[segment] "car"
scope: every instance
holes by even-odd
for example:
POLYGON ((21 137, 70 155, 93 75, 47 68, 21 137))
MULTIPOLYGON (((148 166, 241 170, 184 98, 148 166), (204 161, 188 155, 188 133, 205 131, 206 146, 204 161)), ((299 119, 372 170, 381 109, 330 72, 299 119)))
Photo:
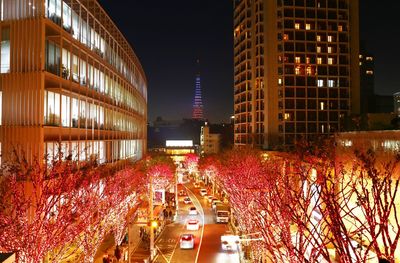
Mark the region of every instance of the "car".
POLYGON ((178 194, 180 196, 187 196, 187 194, 185 190, 180 190, 178 194))
POLYGON ((238 236, 232 235, 222 235, 221 238, 221 246, 222 250, 229 251, 234 251, 238 250, 240 242, 240 238, 238 236))
POLYGON ((190 207, 189 210, 189 215, 197 215, 198 213, 197 209, 195 208, 197 207, 190 207))
POLYGON ((207 189, 203 188, 202 189, 201 188, 199 192, 200 194, 200 195, 204 197, 205 196, 207 195, 207 189))
POLYGON ((191 199, 189 197, 185 197, 183 200, 183 201, 185 204, 189 204, 192 203, 191 199))
POLYGON ((215 210, 215 209, 217 205, 217 204, 221 204, 223 203, 219 200, 214 200, 213 202, 212 200, 212 205, 211 205, 213 210, 215 210))
POLYGON ((217 198, 211 195, 207 196, 207 200, 209 204, 210 202, 210 204, 215 200, 219 200, 217 198))
POLYGON ((187 234, 182 234, 180 237, 180 248, 183 249, 194 249, 194 236, 195 235, 186 233, 187 234))
POLYGON ((200 183, 196 182, 194 184, 194 188, 200 188, 200 183))
POLYGON ((189 230, 197 231, 199 228, 199 220, 195 219, 191 219, 189 220, 188 220, 186 225, 186 229, 189 230))

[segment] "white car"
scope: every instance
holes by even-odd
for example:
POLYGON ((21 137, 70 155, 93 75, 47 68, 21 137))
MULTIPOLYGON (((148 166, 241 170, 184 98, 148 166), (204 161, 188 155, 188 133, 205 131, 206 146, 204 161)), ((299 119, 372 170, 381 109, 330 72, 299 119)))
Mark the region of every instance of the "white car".
POLYGON ((202 188, 202 190, 201 188, 199 192, 200 194, 200 195, 204 197, 205 196, 207 195, 207 189, 202 188))
POLYGON ((221 236, 221 246, 222 250, 227 251, 234 251, 238 250, 240 242, 239 236, 231 235, 225 235, 221 236))
POLYGON ((191 199, 189 197, 185 197, 183 200, 183 201, 185 204, 189 204, 192 203, 191 199))
POLYGON ((187 221, 186 229, 189 230, 197 231, 199 228, 199 220, 195 219, 191 219, 187 221))
POLYGON ((197 207, 190 207, 189 210, 189 215, 197 215, 198 213, 197 209, 195 208, 197 207))
POLYGON ((182 234, 180 238, 180 248, 183 249, 194 249, 194 235, 192 234, 182 234))

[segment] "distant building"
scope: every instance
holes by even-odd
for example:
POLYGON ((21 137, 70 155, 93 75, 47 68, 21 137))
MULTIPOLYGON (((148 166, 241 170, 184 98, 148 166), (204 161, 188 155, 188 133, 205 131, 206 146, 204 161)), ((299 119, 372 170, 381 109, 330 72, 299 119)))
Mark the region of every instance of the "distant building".
POLYGON ((374 99, 375 103, 374 108, 371 112, 376 113, 390 113, 394 112, 394 99, 393 95, 379 95, 375 94, 374 99))
POLYGON ((269 149, 292 147, 296 139, 302 138, 313 140, 320 136, 327 136, 342 130, 342 120, 351 113, 358 114, 360 110, 359 35, 358 0, 311 1, 277 0, 262 0, 256 1, 234 0, 234 112, 235 116, 234 137, 235 146, 251 145, 258 148, 269 149))
POLYGON ((200 150, 201 154, 206 154, 204 155, 211 154, 216 154, 220 152, 221 148, 221 134, 213 133, 210 132, 210 127, 206 122, 205 126, 201 126, 200 143, 200 150))
POLYGON ((359 56, 360 74, 360 114, 375 113, 389 113, 393 112, 393 96, 389 95, 380 95, 376 94, 374 88, 375 76, 375 72, 374 59, 373 55, 367 52, 362 48, 359 56))
MULTIPOLYGON (((182 134, 179 129, 183 122, 179 120, 165 120, 161 117, 157 117, 157 118, 153 123, 148 125, 147 131, 148 135, 147 134, 148 140, 148 149, 164 147, 166 139, 182 139, 182 134)), ((185 138, 188 139, 190 138, 185 138)))
POLYGON ((394 103, 394 107, 393 111, 399 118, 400 116, 400 92, 398 92, 393 95, 394 103))
POLYGON ((391 130, 398 129, 397 126, 397 118, 396 114, 392 113, 367 113, 366 116, 367 125, 366 129, 362 129, 365 130, 373 131, 382 130, 391 130))
POLYGON ((203 120, 190 119, 176 120, 165 120, 161 117, 157 117, 153 124, 148 125, 148 148, 155 148, 164 147, 166 140, 191 140, 196 147, 198 147, 200 143, 200 138, 201 126, 205 124, 203 120))
POLYGON ((375 98, 374 87, 375 75, 374 58, 371 54, 367 53, 362 49, 359 56, 360 74, 360 102, 361 100, 360 109, 360 113, 363 114, 377 112, 375 109, 375 98))

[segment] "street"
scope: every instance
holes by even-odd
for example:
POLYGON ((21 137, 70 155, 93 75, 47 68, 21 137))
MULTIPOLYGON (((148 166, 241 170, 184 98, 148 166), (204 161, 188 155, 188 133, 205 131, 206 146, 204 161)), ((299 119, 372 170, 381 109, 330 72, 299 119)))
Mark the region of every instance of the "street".
POLYGON ((179 190, 186 190, 193 204, 184 204, 183 197, 180 197, 178 215, 177 220, 172 224, 168 225, 156 241, 157 255, 154 262, 162 263, 179 262, 184 263, 189 262, 212 263, 222 263, 226 262, 232 263, 239 262, 239 256, 237 252, 226 252, 221 250, 221 243, 220 238, 222 234, 229 233, 228 224, 216 224, 213 217, 213 212, 208 201, 199 194, 199 189, 195 189, 192 183, 188 183, 180 186, 179 190), (186 229, 186 223, 188 216, 189 207, 195 206, 199 214, 195 216, 190 216, 190 218, 196 217, 200 223, 199 230, 191 231, 186 229), (180 249, 180 241, 179 243, 180 234, 190 233, 194 235, 195 239, 194 249, 180 249))

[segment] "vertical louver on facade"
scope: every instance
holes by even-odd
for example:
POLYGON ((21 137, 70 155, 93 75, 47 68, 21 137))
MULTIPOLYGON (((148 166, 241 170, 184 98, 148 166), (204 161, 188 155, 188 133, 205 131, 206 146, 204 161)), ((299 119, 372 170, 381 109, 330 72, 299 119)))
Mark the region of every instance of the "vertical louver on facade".
POLYGON ((14 149, 23 152, 29 160, 47 155, 51 158, 61 152, 79 160, 97 158, 99 162, 114 162, 119 160, 140 158, 146 152, 147 84, 145 74, 138 59, 127 41, 96 0, 0 0, 1 16, 0 28, 1 56, 0 94, 1 102, 0 140, 3 159, 14 149))

